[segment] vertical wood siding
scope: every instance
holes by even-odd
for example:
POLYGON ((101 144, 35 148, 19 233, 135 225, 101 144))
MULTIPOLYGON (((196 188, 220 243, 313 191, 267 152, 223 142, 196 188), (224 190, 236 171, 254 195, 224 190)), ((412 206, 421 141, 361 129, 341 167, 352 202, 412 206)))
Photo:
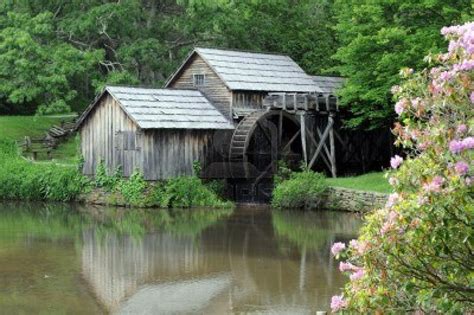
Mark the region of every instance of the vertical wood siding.
POLYGON ((159 130, 145 130, 143 137, 143 149, 144 159, 143 166, 145 178, 149 180, 165 179, 183 175, 192 175, 194 161, 200 161, 202 165, 206 165, 212 161, 212 157, 214 150, 212 147, 213 131, 209 130, 188 130, 163 129, 159 130))
POLYGON ((173 88, 190 89, 195 89, 193 78, 193 74, 205 74, 205 81, 204 85, 199 87, 198 89, 205 94, 217 109, 228 118, 231 119, 231 93, 222 81, 217 75, 206 63, 200 56, 196 55, 190 60, 190 62, 182 71, 178 78, 173 81, 169 86, 173 88))
POLYGON ((254 92, 236 91, 232 91, 232 108, 255 109, 263 109, 263 100, 267 93, 265 92, 254 92))
POLYGON ((140 134, 136 125, 125 113, 110 95, 105 95, 95 107, 83 124, 81 130, 81 151, 84 158, 84 164, 83 173, 89 175, 93 175, 100 161, 103 160, 109 172, 113 172, 118 166, 122 167, 124 176, 130 176, 134 169, 142 170, 141 155, 142 155, 140 150, 130 148, 130 137, 135 135, 139 138, 140 134))
POLYGON ((169 178, 182 175, 191 175, 193 171, 193 162, 199 160, 203 166, 213 161, 213 155, 215 151, 212 145, 214 130, 189 130, 167 129, 140 130, 137 126, 125 113, 119 105, 110 95, 106 94, 84 122, 81 129, 81 151, 84 158, 84 164, 83 173, 89 175, 94 175, 99 161, 103 160, 109 172, 113 172, 120 166, 123 170, 123 175, 129 177, 136 168, 142 172, 146 180, 156 180, 169 178))

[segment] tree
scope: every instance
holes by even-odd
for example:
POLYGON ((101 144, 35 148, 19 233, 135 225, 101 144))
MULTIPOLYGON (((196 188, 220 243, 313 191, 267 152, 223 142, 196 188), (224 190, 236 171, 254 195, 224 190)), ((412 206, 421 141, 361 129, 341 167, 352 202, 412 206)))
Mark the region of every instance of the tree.
POLYGON ((81 51, 66 43, 56 41, 54 33, 53 16, 49 11, 34 16, 24 13, 9 12, 0 16, 0 94, 8 103, 14 105, 7 111, 11 113, 37 110, 42 113, 69 111, 68 103, 76 97, 77 91, 72 88, 70 82, 78 77, 83 76, 93 69, 101 58, 101 52, 90 50, 81 51))
POLYGON ((443 40, 439 33, 439 29, 443 26, 467 20, 472 17, 472 0, 438 0, 424 1, 414 0, 404 1, 382 0, 336 0, 335 9, 337 22, 336 29, 341 45, 334 57, 340 64, 332 69, 347 78, 346 84, 340 93, 342 105, 347 107, 352 114, 351 118, 346 121, 347 126, 370 129, 382 126, 390 126, 394 118, 392 95, 389 88, 399 82, 398 72, 400 68, 405 67, 417 68, 421 66, 420 56, 432 53, 440 52, 443 46, 443 40))
POLYGON ((410 312, 452 314, 471 314, 474 309, 474 98, 474 22, 459 26, 443 28, 442 32, 450 41, 448 53, 426 57, 431 67, 417 73, 408 68, 401 72, 405 79, 401 86, 395 86, 393 90, 398 100, 394 108, 400 121, 395 128, 399 144, 403 145, 409 154, 406 160, 396 155, 391 161, 392 170, 389 181, 395 192, 391 194, 385 207, 370 214, 358 240, 353 240, 345 251, 346 244, 337 243, 331 248, 334 255, 348 260, 340 263, 340 270, 349 273, 351 279, 344 291, 344 296, 335 296, 332 301, 332 309, 360 313, 405 313, 410 312))
POLYGON ((64 5, 63 1, 53 0, 36 1, 7 1, 0 4, 0 31, 6 40, 0 52, 5 60, 0 78, 0 110, 7 113, 36 111, 45 112, 64 110, 70 107, 76 111, 81 111, 105 84, 139 84, 159 88, 174 71, 194 46, 203 46, 273 52, 288 54, 309 73, 319 73, 334 62, 330 57, 335 51, 337 44, 332 27, 332 0, 305 0, 301 1, 285 0, 244 0, 240 1, 220 0, 211 1, 195 0, 128 0, 114 1, 92 0, 73 0, 64 5), (14 60, 24 66, 12 67, 14 60))

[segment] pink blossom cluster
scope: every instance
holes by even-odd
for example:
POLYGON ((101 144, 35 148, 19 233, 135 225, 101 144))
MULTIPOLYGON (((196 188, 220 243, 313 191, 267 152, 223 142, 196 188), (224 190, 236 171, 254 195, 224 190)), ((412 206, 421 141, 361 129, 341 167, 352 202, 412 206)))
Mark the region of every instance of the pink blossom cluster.
POLYGON ((350 276, 350 280, 353 281, 355 281, 362 278, 363 277, 365 273, 362 267, 360 267, 356 266, 349 262, 340 262, 339 269, 341 272, 345 272, 349 271, 352 272, 350 276))
POLYGON ((394 193, 390 194, 386 203, 385 206, 388 209, 392 208, 395 204, 399 202, 400 200, 401 199, 399 194, 397 193, 394 193))
POLYGON ((459 48, 463 48, 468 54, 474 54, 474 22, 470 22, 463 25, 459 25, 447 27, 443 27, 441 30, 441 34, 449 38, 454 37, 459 39, 450 42, 449 51, 452 52, 459 48))
POLYGON ((469 171, 469 166, 466 162, 462 161, 458 161, 455 165, 454 168, 457 174, 461 176, 466 175, 469 171))
POLYGON ((337 312, 347 307, 347 302, 342 295, 335 295, 337 296, 333 296, 331 300, 331 306, 330 304, 331 309, 333 312, 337 312))
POLYGON ((395 155, 395 156, 391 158, 390 163, 390 164, 393 169, 397 169, 403 162, 403 158, 397 155, 395 155))
POLYGON ((441 192, 442 187, 443 183, 444 185, 445 179, 440 176, 435 176, 432 180, 427 183, 426 182, 423 186, 423 190, 427 193, 437 193, 441 192))
POLYGON ((366 252, 367 248, 367 244, 365 241, 361 241, 354 239, 349 242, 349 246, 354 250, 360 255, 364 254, 366 252))
POLYGON ((344 243, 340 242, 335 242, 331 248, 331 252, 333 256, 338 256, 346 247, 346 245, 344 243))
POLYGON ((452 140, 449 144, 449 150, 454 154, 458 154, 466 150, 473 149, 474 149, 474 137, 467 137, 461 140, 452 140))
POLYGON ((468 127, 464 124, 460 124, 456 129, 456 133, 460 135, 461 135, 467 132, 468 131, 468 127))
POLYGON ((382 236, 386 234, 386 233, 394 228, 396 224, 396 220, 397 220, 399 215, 395 210, 394 212, 393 210, 389 212, 387 220, 385 222, 380 230, 380 233, 382 236))

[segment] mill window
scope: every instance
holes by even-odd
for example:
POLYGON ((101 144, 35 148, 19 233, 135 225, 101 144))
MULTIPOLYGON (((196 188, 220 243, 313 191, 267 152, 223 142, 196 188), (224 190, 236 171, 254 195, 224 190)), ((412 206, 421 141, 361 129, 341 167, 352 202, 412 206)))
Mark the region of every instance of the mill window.
POLYGON ((193 80, 194 86, 201 86, 205 84, 205 75, 203 74, 194 74, 193 76, 193 80))

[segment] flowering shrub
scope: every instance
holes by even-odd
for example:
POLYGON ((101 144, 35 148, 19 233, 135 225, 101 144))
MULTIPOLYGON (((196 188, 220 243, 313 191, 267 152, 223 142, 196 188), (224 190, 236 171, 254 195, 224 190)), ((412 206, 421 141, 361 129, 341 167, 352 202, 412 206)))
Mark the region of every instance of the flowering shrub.
POLYGON ((442 34, 450 41, 447 53, 426 57, 430 67, 416 74, 411 70, 402 70, 402 74, 406 79, 402 85, 392 88, 398 100, 395 109, 400 118, 394 129, 398 143, 406 149, 407 157, 403 159, 397 156, 391 160, 392 171, 388 174, 393 190, 385 207, 370 214, 359 238, 347 244, 335 243, 331 253, 341 259, 340 270, 349 274, 351 280, 346 286, 342 295, 333 297, 331 304, 333 311, 361 313, 442 313, 461 314, 474 312, 474 191, 473 187, 474 123, 474 22, 460 26, 442 28, 442 34))

